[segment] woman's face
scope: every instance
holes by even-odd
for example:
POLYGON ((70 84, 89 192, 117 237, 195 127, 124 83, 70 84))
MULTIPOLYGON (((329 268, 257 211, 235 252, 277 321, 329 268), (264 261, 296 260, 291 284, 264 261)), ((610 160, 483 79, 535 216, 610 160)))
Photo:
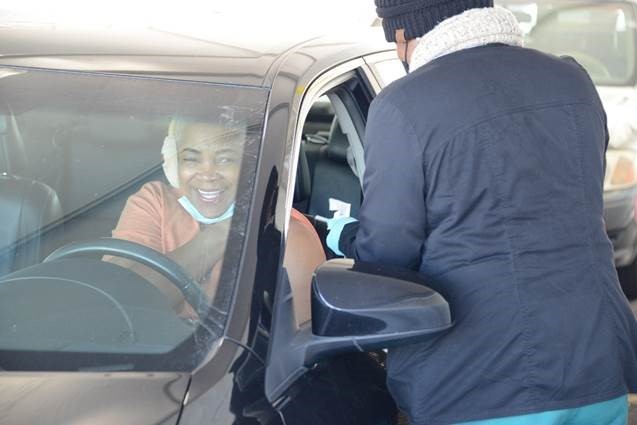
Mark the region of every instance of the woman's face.
POLYGON ((234 131, 217 125, 202 123, 189 123, 185 127, 178 145, 178 166, 179 186, 182 192, 201 213, 208 218, 213 218, 221 215, 228 209, 235 199, 240 172, 241 160, 245 135, 240 131, 234 131))

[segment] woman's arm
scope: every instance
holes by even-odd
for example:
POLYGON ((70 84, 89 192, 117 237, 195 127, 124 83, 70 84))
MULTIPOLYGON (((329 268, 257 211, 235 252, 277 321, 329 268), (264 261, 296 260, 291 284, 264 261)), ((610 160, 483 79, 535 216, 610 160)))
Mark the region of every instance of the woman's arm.
MULTIPOLYGON (((229 231, 230 219, 213 225, 207 225, 189 242, 171 252, 164 254, 181 266, 193 279, 201 284, 211 300, 216 290, 218 279, 211 279, 211 273, 214 266, 222 259, 229 231)), ((131 260, 120 258, 111 258, 111 262, 130 269, 152 283, 169 299, 172 306, 179 311, 183 310, 185 300, 177 286, 155 270, 131 260)), ((134 242, 140 242, 130 239, 134 242)))
MULTIPOLYGON (((165 214, 162 197, 161 183, 155 182, 146 185, 137 193, 130 197, 121 215, 117 226, 113 233, 114 237, 135 242, 154 249, 162 253, 184 268, 197 282, 201 283, 210 298, 214 295, 218 279, 218 272, 212 273, 212 269, 222 258, 229 231, 231 219, 212 225, 203 225, 193 238, 183 245, 169 252, 165 252, 164 245, 162 241, 162 214, 165 214)), ((185 304, 183 296, 177 287, 161 274, 148 267, 127 259, 107 256, 106 260, 130 269, 152 283, 169 299, 172 306, 181 312, 185 304)), ((189 228, 189 233, 194 229, 189 228)))

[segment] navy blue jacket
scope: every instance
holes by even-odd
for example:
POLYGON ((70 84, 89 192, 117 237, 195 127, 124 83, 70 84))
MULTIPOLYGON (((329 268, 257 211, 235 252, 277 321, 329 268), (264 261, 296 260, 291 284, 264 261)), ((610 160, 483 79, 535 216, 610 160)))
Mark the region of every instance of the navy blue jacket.
POLYGON ((384 89, 370 107, 365 144, 366 167, 359 229, 352 246, 342 248, 360 260, 417 269, 449 300, 456 326, 424 343, 390 350, 388 361, 388 386, 402 409, 408 413, 411 425, 442 424, 575 407, 619 397, 629 390, 637 392, 637 323, 620 288, 613 262, 612 247, 605 232, 602 195, 607 134, 605 113, 594 86, 585 71, 573 60, 558 58, 529 49, 495 44, 448 54, 420 68, 384 89))

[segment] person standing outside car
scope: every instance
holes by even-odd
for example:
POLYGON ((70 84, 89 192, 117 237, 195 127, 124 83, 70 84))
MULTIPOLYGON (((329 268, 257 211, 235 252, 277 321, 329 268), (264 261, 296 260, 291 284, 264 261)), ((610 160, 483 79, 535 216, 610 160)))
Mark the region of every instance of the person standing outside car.
POLYGON ((493 6, 492 0, 375 0, 387 41, 395 42, 398 55, 410 73, 386 87, 370 106, 365 141, 366 169, 359 223, 347 218, 330 220, 327 244, 334 252, 363 261, 418 270, 449 302, 455 326, 418 344, 388 350, 388 388, 412 425, 439 424, 564 424, 619 425, 627 422, 627 393, 637 391, 637 323, 617 280, 611 244, 604 229, 602 190, 608 137, 605 112, 589 75, 571 58, 560 58, 523 47, 519 25, 510 12, 493 6))

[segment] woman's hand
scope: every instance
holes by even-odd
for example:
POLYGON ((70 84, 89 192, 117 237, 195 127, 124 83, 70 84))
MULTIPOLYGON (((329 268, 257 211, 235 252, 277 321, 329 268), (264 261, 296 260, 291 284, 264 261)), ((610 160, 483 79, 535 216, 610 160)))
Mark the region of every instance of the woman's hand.
MULTIPOLYGON (((225 220, 221 222, 213 224, 204 224, 200 225, 201 231, 193 241, 199 249, 198 255, 206 269, 201 271, 202 274, 207 274, 214 265, 222 258, 230 231, 231 220, 225 220)), ((198 279, 202 276, 193 276, 198 279)))
POLYGON ((203 234, 205 239, 213 238, 226 240, 229 233, 231 223, 232 219, 228 219, 214 224, 206 224, 200 223, 201 234, 203 234))
MULTIPOLYGON (((203 289, 206 297, 206 302, 211 305, 219 282, 221 270, 222 262, 221 260, 213 266, 209 276, 207 277, 206 281, 201 283, 203 289)), ((178 312, 180 316, 193 320, 197 320, 199 317, 195 310, 184 300, 178 312)))
MULTIPOLYGON (((219 271, 231 225, 231 220, 225 220, 219 223, 208 225, 202 225, 199 233, 189 242, 166 255, 184 268, 196 282, 202 286, 211 301, 218 283, 219 271)), ((177 287, 160 274, 149 268, 126 259, 116 259, 112 261, 136 272, 151 282, 161 290, 171 302, 172 306, 181 314, 190 317, 195 313, 188 306, 177 287)))

